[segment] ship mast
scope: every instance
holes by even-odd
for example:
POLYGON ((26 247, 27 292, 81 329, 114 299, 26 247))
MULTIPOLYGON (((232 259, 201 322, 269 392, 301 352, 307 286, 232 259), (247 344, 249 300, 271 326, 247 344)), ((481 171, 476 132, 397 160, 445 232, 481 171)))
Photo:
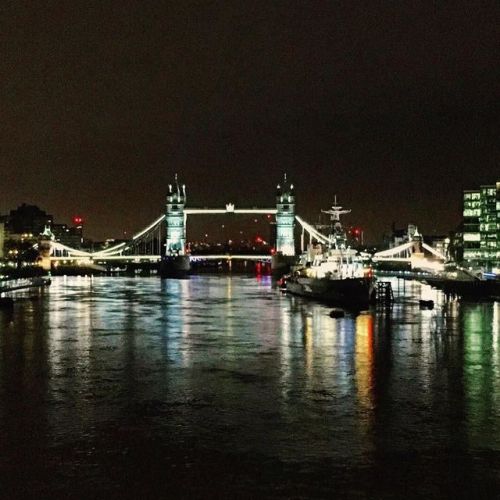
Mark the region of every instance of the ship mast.
POLYGON ((345 209, 337 203, 337 196, 335 195, 334 199, 334 203, 329 210, 322 210, 323 213, 330 215, 330 217, 332 228, 332 233, 329 235, 330 241, 333 246, 338 248, 345 247, 346 241, 346 236, 343 230, 342 225, 340 221, 340 215, 349 214, 352 211, 349 209, 345 209))

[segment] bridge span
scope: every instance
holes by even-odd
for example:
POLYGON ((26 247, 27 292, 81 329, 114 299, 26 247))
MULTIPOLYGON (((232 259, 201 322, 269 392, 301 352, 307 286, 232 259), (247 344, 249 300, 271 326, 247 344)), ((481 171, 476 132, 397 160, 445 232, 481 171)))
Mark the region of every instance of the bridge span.
MULTIPOLYGON (((136 263, 145 262, 160 262, 162 255, 132 255, 86 256, 67 255, 69 256, 52 256, 51 259, 54 262, 75 262, 80 264, 91 263, 95 263, 100 264, 108 262, 132 262, 136 263)), ((191 261, 216 260, 229 260, 264 261, 272 261, 272 255, 264 254, 260 255, 256 254, 210 254, 206 255, 202 254, 191 254, 188 256, 191 261)))

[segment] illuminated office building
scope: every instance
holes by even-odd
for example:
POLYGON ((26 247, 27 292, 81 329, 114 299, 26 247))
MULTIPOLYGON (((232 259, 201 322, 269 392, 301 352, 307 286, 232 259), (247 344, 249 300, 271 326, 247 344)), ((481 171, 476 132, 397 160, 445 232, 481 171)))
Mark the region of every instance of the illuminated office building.
POLYGON ((500 181, 493 185, 485 185, 476 190, 464 190, 463 205, 464 231, 463 229, 463 257, 466 264, 484 266, 491 268, 498 268, 500 261, 500 181))

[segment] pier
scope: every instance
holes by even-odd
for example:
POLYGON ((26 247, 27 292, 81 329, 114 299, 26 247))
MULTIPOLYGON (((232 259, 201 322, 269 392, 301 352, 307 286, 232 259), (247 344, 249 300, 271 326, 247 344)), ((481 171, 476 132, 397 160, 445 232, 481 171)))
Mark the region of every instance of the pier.
POLYGON ((11 292, 35 289, 41 289, 51 284, 51 279, 47 277, 35 277, 31 278, 25 278, 0 281, 0 306, 11 306, 14 300, 10 297, 6 297, 4 294, 11 292))

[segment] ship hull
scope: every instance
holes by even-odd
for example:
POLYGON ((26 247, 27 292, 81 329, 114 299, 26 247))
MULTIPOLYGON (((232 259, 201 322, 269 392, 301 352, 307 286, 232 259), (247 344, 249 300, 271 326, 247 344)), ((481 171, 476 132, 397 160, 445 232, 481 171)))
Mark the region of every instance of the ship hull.
POLYGON ((181 278, 185 277, 189 275, 191 270, 190 260, 188 255, 183 255, 179 256, 167 256, 162 259, 160 266, 160 274, 161 278, 181 278))
POLYGON ((352 278, 335 280, 324 278, 295 277, 289 278, 286 282, 286 290, 295 295, 306 297, 334 304, 357 305, 367 305, 371 302, 373 294, 373 283, 371 279, 367 278, 352 278))

